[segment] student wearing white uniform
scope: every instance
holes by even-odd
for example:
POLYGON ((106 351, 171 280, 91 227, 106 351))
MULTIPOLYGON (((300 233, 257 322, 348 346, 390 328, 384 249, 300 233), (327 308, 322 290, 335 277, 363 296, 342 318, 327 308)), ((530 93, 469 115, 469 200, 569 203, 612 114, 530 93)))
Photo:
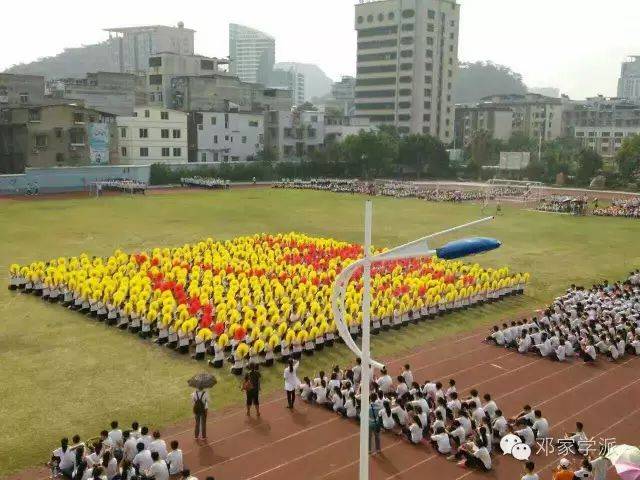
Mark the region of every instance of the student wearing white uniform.
POLYGON ((316 403, 320 405, 325 405, 327 402, 327 390, 325 381, 321 380, 319 385, 312 388, 312 392, 314 396, 316 403))
POLYGON ((434 448, 441 454, 447 455, 451 453, 451 445, 449 435, 445 431, 444 427, 438 427, 436 433, 431 436, 431 442, 434 448))
POLYGON ((522 429, 513 432, 522 439, 523 443, 531 447, 535 444, 535 435, 531 427, 527 425, 522 429))
POLYGON ((126 461, 131 462, 134 458, 137 453, 137 440, 133 437, 129 431, 125 431, 123 434, 124 443, 123 450, 123 460, 126 461))
POLYGON ((166 443, 161 437, 160 432, 156 430, 153 433, 153 439, 149 446, 149 450, 153 453, 154 452, 158 452, 161 459, 165 460, 167 456, 167 452, 166 443))
POLYGON ((152 480, 169 480, 169 474, 167 466, 164 460, 162 460, 157 452, 153 452, 151 455, 153 462, 149 469, 145 472, 147 477, 154 479, 152 480))
POLYGON ((52 457, 55 457, 58 464, 58 468, 67 478, 71 478, 72 473, 75 466, 75 455, 74 451, 69 448, 69 442, 67 438, 63 438, 61 441, 61 447, 53 451, 52 457))
POLYGON ((592 472, 593 480, 606 480, 607 476, 607 472, 610 466, 610 461, 603 455, 601 455, 591 460, 592 472))
POLYGON ((181 473, 184 467, 183 462, 183 455, 182 451, 179 447, 178 441, 174 440, 170 443, 171 451, 167 455, 166 462, 168 466, 169 472, 171 476, 177 475, 181 473))
POLYGON ((138 441, 137 448, 138 452, 134 458, 132 463, 136 468, 138 472, 143 473, 148 471, 151 466, 154 462, 151 456, 151 452, 147 449, 145 449, 144 443, 138 441))
POLYGON ((412 372, 409 364, 404 364, 404 369, 401 374, 404 379, 406 384, 408 385, 412 385, 414 381, 413 373, 412 372))
POLYGON ((531 461, 527 461, 525 464, 524 471, 525 469, 525 473, 521 478, 521 480, 539 480, 539 476, 535 472, 535 463, 531 461))
POLYGON ((532 426, 532 430, 533 430, 537 439, 547 438, 549 431, 549 426, 548 422, 546 418, 542 417, 542 413, 541 410, 535 410, 534 415, 535 415, 535 419, 532 426))
POLYGON ((297 369, 300 363, 289 358, 287 367, 285 368, 283 377, 284 379, 284 387, 286 392, 287 398, 287 408, 292 409, 294 408, 295 396, 295 392, 298 387, 300 382, 297 376, 297 369))
POLYGON ((507 433, 508 427, 508 423, 506 419, 503 415, 501 410, 497 409, 496 412, 496 417, 493 421, 492 427, 494 433, 494 437, 497 442, 507 433))
POLYGON ((393 387, 393 381, 391 377, 388 373, 385 367, 381 370, 382 376, 379 377, 376 382, 380 390, 385 394, 390 393, 393 387))
POLYGON ((392 415, 389 401, 384 401, 383 407, 378 414, 382 420, 382 426, 387 430, 392 430, 396 427, 396 423, 392 415))
POLYGON ((124 443, 122 430, 118 429, 118 421, 111 421, 111 429, 108 433, 109 438, 113 446, 118 447, 122 447, 123 443, 124 443))

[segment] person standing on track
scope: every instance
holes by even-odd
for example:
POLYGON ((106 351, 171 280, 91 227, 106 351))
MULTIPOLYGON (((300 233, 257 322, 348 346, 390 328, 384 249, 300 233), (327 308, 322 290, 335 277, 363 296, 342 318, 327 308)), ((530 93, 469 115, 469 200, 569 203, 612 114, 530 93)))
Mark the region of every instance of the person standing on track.
POLYGON ((373 455, 381 453, 381 448, 380 433, 382 428, 380 415, 379 414, 380 409, 378 403, 376 403, 377 397, 375 393, 370 394, 369 421, 369 453, 373 455))
POLYGON ((197 389, 192 394, 193 411, 195 418, 195 429, 194 434, 196 441, 200 435, 203 440, 207 439, 206 430, 206 423, 208 408, 209 396, 208 391, 201 389, 197 389))
POLYGON ((258 370, 258 364, 251 364, 249 367, 249 371, 245 377, 243 388, 246 394, 246 400, 247 416, 250 416, 250 409, 253 404, 255 407, 257 417, 260 417, 259 401, 260 381, 261 376, 258 370))
POLYGON ((297 369, 300 363, 289 358, 287 367, 285 368, 283 377, 284 379, 284 387, 286 392, 288 405, 287 404, 287 408, 292 409, 294 408, 295 396, 295 392, 298 387, 300 382, 297 376, 297 369))

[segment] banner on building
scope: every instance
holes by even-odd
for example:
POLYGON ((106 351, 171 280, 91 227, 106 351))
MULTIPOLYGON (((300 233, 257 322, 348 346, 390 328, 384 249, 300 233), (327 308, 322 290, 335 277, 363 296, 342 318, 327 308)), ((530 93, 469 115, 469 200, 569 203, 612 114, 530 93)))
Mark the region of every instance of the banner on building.
POLYGON ((88 123, 88 129, 90 162, 92 164, 109 164, 109 143, 110 139, 109 130, 109 125, 105 123, 88 123))

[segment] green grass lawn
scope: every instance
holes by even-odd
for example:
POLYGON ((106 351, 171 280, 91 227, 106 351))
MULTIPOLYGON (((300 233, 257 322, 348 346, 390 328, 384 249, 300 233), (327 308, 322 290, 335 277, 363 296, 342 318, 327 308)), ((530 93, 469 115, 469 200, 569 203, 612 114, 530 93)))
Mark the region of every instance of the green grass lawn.
MULTIPOLYGON (((41 462, 62 436, 79 433, 84 437, 93 436, 115 418, 126 424, 134 419, 158 427, 191 417, 186 379, 203 367, 129 335, 88 320, 83 316, 32 297, 11 293, 2 286, 0 297, 0 476, 41 462)), ((6 278, 9 264, 87 253, 107 256, 118 247, 130 252, 157 246, 175 246, 209 237, 223 239, 250 233, 297 231, 355 242, 362 240, 363 197, 329 193, 257 189, 91 199, 0 202, 0 269, 6 278)), ((640 222, 629 219, 574 217, 541 213, 507 207, 496 221, 464 233, 493 236, 503 241, 503 248, 473 260, 488 266, 508 265, 514 270, 532 272, 532 282, 525 296, 447 316, 433 323, 418 325, 374 339, 374 354, 380 357, 392 355, 440 336, 464 331, 538 307, 572 283, 589 284, 604 279, 618 279, 640 264, 640 222)), ((481 216, 479 205, 431 204, 413 199, 375 198, 374 203, 374 244, 392 246, 481 216)), ((226 372, 219 372, 219 384, 212 393, 215 409, 242 401, 238 381, 226 372)), ((352 358, 342 346, 316 356, 301 368, 302 374, 337 363, 346 364, 352 358)), ((265 370, 265 393, 282 388, 280 368, 265 370)))

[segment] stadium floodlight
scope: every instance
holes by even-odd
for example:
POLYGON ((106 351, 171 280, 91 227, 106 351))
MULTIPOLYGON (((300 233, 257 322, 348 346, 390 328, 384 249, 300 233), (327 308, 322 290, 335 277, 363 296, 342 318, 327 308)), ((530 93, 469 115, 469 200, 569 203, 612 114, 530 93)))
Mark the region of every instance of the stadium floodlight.
POLYGON ((337 275, 332 287, 331 297, 333 317, 340 336, 351 351, 361 359, 361 380, 360 399, 361 403, 360 418, 360 438, 359 453, 360 459, 359 480, 369 480, 369 421, 371 368, 384 368, 383 364, 371 358, 370 346, 371 265, 377 262, 422 257, 437 256, 444 259, 456 259, 493 250, 501 246, 501 242, 492 238, 476 237, 453 241, 435 249, 429 246, 429 240, 442 235, 492 220, 493 216, 478 220, 432 234, 372 256, 371 240, 372 222, 372 202, 368 200, 365 204, 365 223, 364 256, 346 267, 337 275), (345 321, 345 298, 350 278, 359 268, 363 268, 362 333, 361 349, 354 340, 345 321))

